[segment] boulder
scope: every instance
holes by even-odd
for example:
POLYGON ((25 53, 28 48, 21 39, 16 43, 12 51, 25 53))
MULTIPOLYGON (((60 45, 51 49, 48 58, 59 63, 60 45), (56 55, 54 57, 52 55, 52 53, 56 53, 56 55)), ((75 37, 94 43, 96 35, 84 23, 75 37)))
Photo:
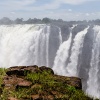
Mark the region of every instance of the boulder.
POLYGON ((8 97, 8 100, 19 100, 13 97, 8 97))
POLYGON ((18 81, 16 88, 21 87, 30 87, 32 84, 32 82, 25 80, 21 80, 23 81, 18 81))
POLYGON ((66 81, 67 84, 73 86, 77 89, 82 89, 82 83, 80 78, 76 77, 70 77, 70 80, 66 81))
POLYGON ((33 83, 29 81, 24 79, 25 78, 21 78, 14 76, 5 76, 3 80, 2 86, 3 86, 7 89, 14 89, 20 87, 30 87, 32 84, 33 83))
POLYGON ((35 94, 37 95, 33 95, 31 96, 32 100, 41 100, 40 96, 38 95, 40 94, 35 94))
POLYGON ((44 71, 51 73, 49 74, 54 74, 54 71, 52 69, 45 66, 42 66, 38 68, 43 72, 44 71))
POLYGON ((76 77, 70 77, 57 75, 54 75, 56 83, 57 82, 64 82, 62 83, 67 84, 76 88, 77 89, 82 89, 82 83, 80 78, 76 77))
POLYGON ((7 72, 5 73, 9 76, 12 75, 25 76, 28 71, 29 73, 32 72, 38 72, 39 71, 38 66, 34 65, 32 66, 16 66, 8 68, 7 72))

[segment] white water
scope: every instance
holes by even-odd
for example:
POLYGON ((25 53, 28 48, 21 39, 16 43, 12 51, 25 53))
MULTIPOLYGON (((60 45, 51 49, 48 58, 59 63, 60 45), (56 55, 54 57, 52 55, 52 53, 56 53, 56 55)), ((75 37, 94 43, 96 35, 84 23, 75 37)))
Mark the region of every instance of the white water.
MULTIPOLYGON (((46 30, 46 25, 15 25, 9 26, 5 25, 1 25, 0 28, 0 65, 1 67, 5 67, 21 65, 31 65, 35 64, 42 65, 41 63, 39 64, 40 57, 39 53, 39 49, 40 49, 44 49, 40 51, 42 52, 46 48, 43 48, 44 42, 45 44, 47 40, 47 42, 46 47, 47 45, 47 49, 46 52, 48 57, 48 51, 47 51, 49 47, 48 46, 49 36, 49 32, 47 31, 47 33, 46 33, 42 31, 46 30), (41 46, 43 47, 39 48, 41 47, 39 46, 41 38, 42 40, 42 44, 41 46), (46 37, 45 36, 45 34, 48 34, 46 37), (45 37, 46 39, 44 39, 45 37)), ((48 63, 48 59, 47 57, 47 62, 45 63, 48 63)), ((47 28, 47 30, 50 30, 48 28, 47 28)), ((49 27, 51 26, 47 26, 49 27)), ((43 62, 44 64, 44 61, 43 62)))
POLYGON ((59 29, 59 38, 60 42, 59 40, 59 45, 63 44, 62 43, 62 39, 61 30, 58 26, 57 28, 59 29))
POLYGON ((100 90, 99 92, 100 88, 99 85, 100 83, 98 81, 98 76, 99 66, 100 52, 100 26, 96 26, 92 29, 94 29, 94 39, 92 52, 92 56, 91 60, 90 65, 91 66, 89 72, 89 77, 87 83, 88 87, 87 85, 87 90, 86 91, 89 95, 94 97, 95 98, 100 98, 100 90))
POLYGON ((84 42, 84 38, 87 32, 89 27, 87 28, 82 31, 78 33, 77 34, 74 39, 74 41, 71 51, 70 62, 67 66, 66 71, 67 71, 66 75, 69 76, 78 76, 78 68, 77 70, 78 58, 79 55, 82 51, 83 44, 84 42))
POLYGON ((61 75, 65 75, 66 72, 64 66, 65 68, 65 63, 68 57, 70 46, 71 45, 72 33, 70 33, 70 35, 67 41, 63 42, 60 46, 57 52, 54 62, 53 69, 55 72, 56 73, 61 75), (58 67, 59 65, 59 69, 58 67))
POLYGON ((46 51, 46 66, 49 66, 49 40, 50 30, 50 26, 47 27, 47 33, 49 34, 46 34, 46 40, 47 38, 46 42, 47 40, 46 44, 46 48, 47 46, 46 51))
MULTIPOLYGON (((37 58, 37 62, 36 60, 35 64, 40 66, 43 65, 47 65, 49 57, 48 59, 48 53, 49 43, 48 45, 49 41, 49 33, 50 35, 49 31, 49 27, 51 26, 44 26, 44 27, 40 33, 39 34, 38 39, 37 37, 37 41, 36 44, 37 42, 35 49, 36 47, 36 53, 35 53, 37 58)), ((34 57, 33 56, 33 58, 34 58, 34 57)), ((35 59, 36 59, 36 58, 35 57, 35 59)))
MULTIPOLYGON (((70 45, 71 47, 72 35, 72 29, 77 26, 78 25, 73 25, 73 27, 71 28, 70 29, 71 32, 70 33, 68 40, 67 40, 62 43, 61 41, 61 43, 58 50, 56 54, 56 56, 54 60, 54 64, 52 70, 53 68, 54 72, 60 75, 66 75, 66 69, 65 71, 66 62, 67 58, 68 60, 70 45)), ((62 41, 62 37, 60 40, 62 41)), ((59 33, 61 34, 61 32, 59 33)), ((59 36, 61 37, 61 35, 59 36)))

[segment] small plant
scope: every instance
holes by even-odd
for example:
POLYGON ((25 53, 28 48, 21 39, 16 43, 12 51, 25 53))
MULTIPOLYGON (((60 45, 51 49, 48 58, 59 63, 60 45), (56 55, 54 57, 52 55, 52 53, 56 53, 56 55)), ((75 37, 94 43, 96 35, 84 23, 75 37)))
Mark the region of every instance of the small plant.
POLYGON ((46 82, 50 83, 52 80, 53 82, 53 78, 48 72, 44 71, 40 73, 28 73, 26 77, 26 78, 34 83, 48 83, 46 82))
POLYGON ((9 93, 7 89, 3 89, 3 91, 0 97, 0 100, 7 100, 9 93))
POLYGON ((0 87, 1 87, 3 80, 3 78, 6 73, 6 69, 4 68, 0 68, 0 87))
POLYGON ((20 99, 23 98, 30 98, 30 91, 29 93, 30 89, 23 88, 19 88, 16 90, 10 91, 10 96, 13 97, 20 99))

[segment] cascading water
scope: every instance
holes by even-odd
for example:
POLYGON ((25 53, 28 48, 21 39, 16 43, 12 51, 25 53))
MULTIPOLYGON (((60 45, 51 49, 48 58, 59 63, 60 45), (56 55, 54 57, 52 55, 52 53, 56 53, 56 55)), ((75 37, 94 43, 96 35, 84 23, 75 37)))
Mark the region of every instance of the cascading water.
POLYGON ((58 27, 57 27, 59 30, 59 38, 60 42, 59 40, 59 45, 61 45, 62 41, 61 29, 58 27))
POLYGON ((78 25, 75 25, 71 28, 69 29, 71 30, 68 40, 63 42, 60 46, 56 54, 56 56, 54 62, 53 69, 55 72, 55 73, 63 75, 66 75, 66 69, 65 71, 66 62, 67 58, 68 60, 70 45, 71 47, 72 35, 72 29, 76 26, 78 25), (59 69, 58 67, 59 65, 59 69))
POLYGON ((78 33, 77 34, 74 39, 74 42, 71 50, 70 63, 68 63, 66 70, 66 75, 69 76, 78 76, 78 70, 77 72, 78 68, 77 70, 78 61, 78 57, 79 55, 82 51, 83 44, 84 40, 84 38, 88 30, 88 28, 87 28, 82 31, 78 33))
MULTIPOLYGON (((43 66, 44 65, 49 66, 49 50, 49 46, 51 39, 50 35, 52 30, 54 29, 51 29, 52 26, 43 24, 37 24, 35 25, 1 25, 0 28, 0 50, 1 54, 0 59, 0 66, 3 67, 17 66, 22 65, 33 65, 35 64, 39 66, 43 66)), ((60 28, 55 26, 53 26, 56 29, 56 41, 57 39, 59 43, 58 47, 62 41, 61 32, 60 28)), ((55 39, 54 37, 53 41, 55 39)))
POLYGON ((32 25, 17 25, 13 26, 0 26, 0 38, 1 36, 0 43, 0 50, 1 54, 0 59, 0 66, 5 67, 7 67, 15 65, 25 65, 32 64, 33 62, 37 64, 38 62, 38 44, 39 36, 44 26, 45 25, 36 25, 38 26, 32 25), (35 59, 32 58, 34 57, 35 59))
MULTIPOLYGON (((47 65, 47 63, 47 61, 44 61, 41 64, 39 52, 41 49, 41 53, 43 53, 45 51, 45 48, 47 49, 48 49, 49 33, 49 31, 48 31, 50 26, 42 25, 16 25, 12 26, 2 25, 4 26, 0 26, 0 38, 1 36, 0 43, 0 50, 1 54, 0 59, 0 66, 5 67, 7 67, 17 65, 31 65, 36 64, 40 65, 47 65), (42 45, 40 47, 40 43, 41 41, 42 45), (45 47, 43 46, 47 46, 48 47, 43 48, 45 47), (45 32, 46 30, 47 32, 47 33, 45 32), (44 62, 46 63, 46 64, 44 64, 44 62), (46 45, 44 44, 47 43, 46 45)), ((46 50, 46 53, 48 53, 48 50, 46 50)), ((45 56, 49 55, 47 54, 45 54, 45 56)), ((41 54, 41 56, 44 55, 44 54, 41 54)))
POLYGON ((47 38, 46 42, 47 40, 46 45, 47 48, 46 49, 46 66, 49 66, 49 51, 48 53, 49 49, 49 38, 50 30, 50 26, 47 26, 47 33, 49 34, 46 34, 46 40, 47 38))
POLYGON ((38 46, 37 51, 36 49, 37 52, 36 57, 37 55, 38 59, 37 63, 34 64, 40 65, 38 66, 44 65, 48 66, 49 62, 49 52, 48 54, 49 46, 49 40, 50 30, 50 26, 45 26, 39 35, 39 38, 37 42, 38 46))
POLYGON ((70 33, 70 35, 67 41, 63 42, 60 46, 58 51, 57 52, 54 62, 53 69, 55 72, 55 73, 59 74, 64 75, 66 74, 65 70, 64 66, 65 68, 65 61, 67 60, 69 52, 71 41, 72 37, 72 33, 70 33), (58 67, 59 65, 59 69, 58 67))
POLYGON ((89 70, 89 78, 87 82, 88 87, 87 88, 86 92, 90 95, 94 97, 100 98, 100 91, 98 90, 100 90, 98 78, 99 66, 100 60, 99 62, 100 58, 100 26, 96 26, 92 29, 94 29, 94 39, 93 43, 92 56, 91 60, 90 65, 91 66, 89 70))

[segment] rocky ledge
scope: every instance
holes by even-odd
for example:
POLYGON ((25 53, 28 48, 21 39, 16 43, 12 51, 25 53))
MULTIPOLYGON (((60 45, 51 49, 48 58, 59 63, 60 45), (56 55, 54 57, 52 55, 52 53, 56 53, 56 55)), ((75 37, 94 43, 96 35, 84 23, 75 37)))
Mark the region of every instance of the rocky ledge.
POLYGON ((19 66, 11 67, 7 69, 2 70, 1 68, 0 73, 1 77, 0 79, 1 81, 0 86, 1 84, 0 91, 0 95, 1 93, 0 100, 92 100, 92 99, 85 95, 83 91, 82 90, 82 86, 81 79, 77 77, 69 77, 57 75, 55 75, 52 69, 44 66, 39 67, 35 65, 33 66, 19 66))

